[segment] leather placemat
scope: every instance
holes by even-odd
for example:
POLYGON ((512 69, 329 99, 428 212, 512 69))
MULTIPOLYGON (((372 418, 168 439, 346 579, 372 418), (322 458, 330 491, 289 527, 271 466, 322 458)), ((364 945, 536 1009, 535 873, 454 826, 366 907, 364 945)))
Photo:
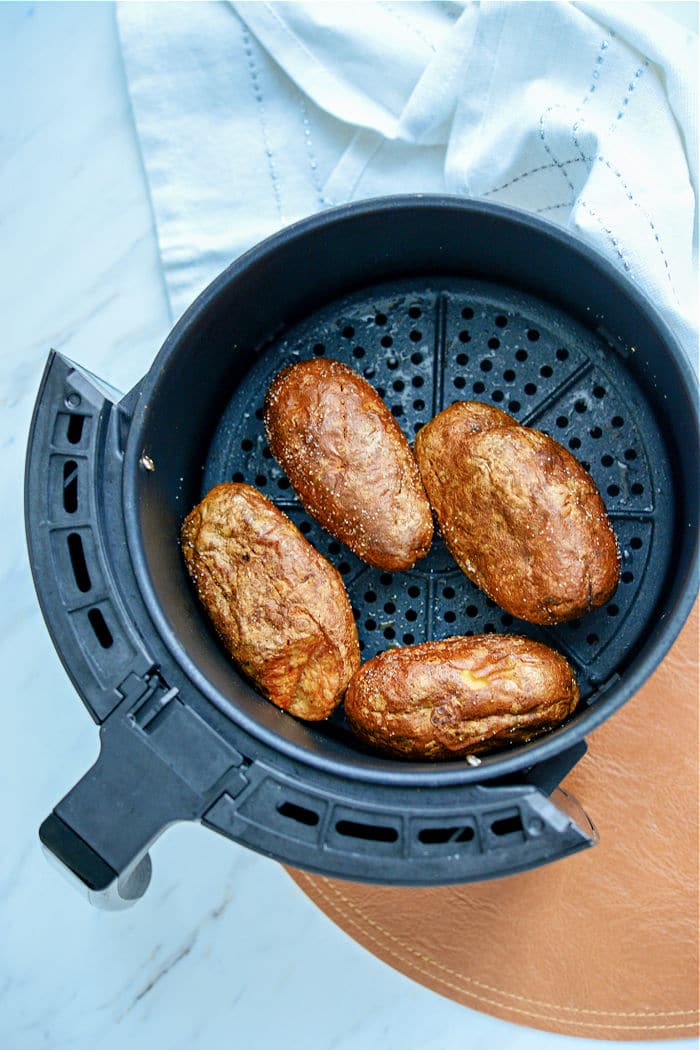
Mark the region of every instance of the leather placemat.
POLYGON ((413 889, 360 885, 292 871, 294 880, 331 919, 372 953, 406 975, 460 1003, 507 1020, 557 1033, 618 1040, 692 1037, 698 1030, 698 666, 698 606, 674 646, 645 688, 588 738, 589 751, 562 785, 579 800, 598 828, 601 841, 594 848, 543 868, 492 882, 428 889, 413 889))

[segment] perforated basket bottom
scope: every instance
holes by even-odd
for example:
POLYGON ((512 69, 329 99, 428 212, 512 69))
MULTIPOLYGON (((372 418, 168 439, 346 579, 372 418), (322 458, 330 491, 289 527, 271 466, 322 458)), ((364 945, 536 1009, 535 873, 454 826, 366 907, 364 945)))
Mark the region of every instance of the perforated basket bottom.
MULTIPOLYGON (((344 579, 353 606, 364 661, 386 648, 453 636, 486 632, 517 633, 541 640, 564 653, 576 668, 583 699, 589 706, 624 669, 653 614, 669 560, 673 524, 669 462, 653 413, 618 351, 610 350, 603 337, 550 305, 510 288, 485 282, 423 278, 373 287, 328 305, 284 333, 251 360, 251 369, 234 392, 215 432, 204 469, 202 495, 217 483, 233 479, 257 486, 291 517, 308 539, 337 566, 344 579), (408 572, 389 574, 365 565, 306 514, 267 446, 262 421, 262 402, 272 378, 284 365, 315 356, 333 357, 351 366, 375 386, 410 440, 438 411, 457 400, 476 400, 500 406, 524 424, 543 430, 569 448, 591 473, 606 504, 623 554, 621 583, 611 602, 580 620, 549 628, 534 626, 504 613, 463 575, 437 535, 429 555, 408 572)), ((321 732, 344 733, 342 709, 321 732)))

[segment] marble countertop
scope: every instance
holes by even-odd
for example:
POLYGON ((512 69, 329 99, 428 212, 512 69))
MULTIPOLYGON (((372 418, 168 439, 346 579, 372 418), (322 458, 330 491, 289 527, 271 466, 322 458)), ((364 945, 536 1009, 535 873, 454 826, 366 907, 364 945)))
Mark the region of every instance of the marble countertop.
POLYGON ((27 564, 22 513, 24 452, 32 407, 49 347, 57 348, 124 391, 145 373, 170 325, 151 212, 129 108, 111 4, 0 4, 0 255, 3 279, 0 288, 2 397, 0 497, 2 502, 0 641, 8 677, 0 749, 4 851, 0 869, 0 1049, 9 1050, 165 1047, 192 1050, 223 1045, 294 1050, 460 1050, 484 1047, 543 1048, 592 1047, 595 1041, 552 1036, 486 1017, 423 989, 366 953, 315 908, 278 865, 193 825, 173 827, 151 850, 155 875, 146 897, 128 912, 106 913, 93 909, 43 860, 36 832, 41 820, 97 757, 98 736, 57 658, 40 615, 27 564))

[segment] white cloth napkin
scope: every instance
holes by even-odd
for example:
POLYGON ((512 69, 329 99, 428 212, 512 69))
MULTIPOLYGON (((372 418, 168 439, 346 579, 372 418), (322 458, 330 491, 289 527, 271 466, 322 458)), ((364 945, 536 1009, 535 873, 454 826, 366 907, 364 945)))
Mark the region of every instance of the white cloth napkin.
POLYGON ((404 192, 447 192, 519 206, 569 228, 619 266, 661 309, 694 359, 696 351, 696 235, 697 156, 695 36, 642 4, 389 2, 367 3, 119 3, 118 20, 128 84, 149 184, 172 313, 177 317, 212 278, 245 249, 281 227, 327 206, 362 198, 404 192))

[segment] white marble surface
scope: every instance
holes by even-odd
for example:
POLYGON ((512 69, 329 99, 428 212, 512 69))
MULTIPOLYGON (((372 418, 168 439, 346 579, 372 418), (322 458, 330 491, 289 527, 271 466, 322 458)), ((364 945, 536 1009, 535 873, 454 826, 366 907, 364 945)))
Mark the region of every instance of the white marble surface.
POLYGON ((146 190, 133 131, 110 4, 0 4, 0 291, 1 447, 0 641, 6 678, 0 746, 2 857, 0 864, 0 1050, 167 1047, 194 1050, 216 1046, 328 1050, 461 1050, 484 1047, 545 1048, 592 1047, 595 1042, 546 1035, 480 1015, 425 990, 374 959, 316 910, 277 865, 195 826, 173 828, 153 847, 154 878, 146 897, 131 911, 113 914, 93 910, 44 862, 36 836, 39 822, 96 757, 97 734, 60 665, 40 617, 26 560, 22 514, 22 472, 29 419, 46 354, 52 345, 125 390, 145 372, 170 324, 146 190))

